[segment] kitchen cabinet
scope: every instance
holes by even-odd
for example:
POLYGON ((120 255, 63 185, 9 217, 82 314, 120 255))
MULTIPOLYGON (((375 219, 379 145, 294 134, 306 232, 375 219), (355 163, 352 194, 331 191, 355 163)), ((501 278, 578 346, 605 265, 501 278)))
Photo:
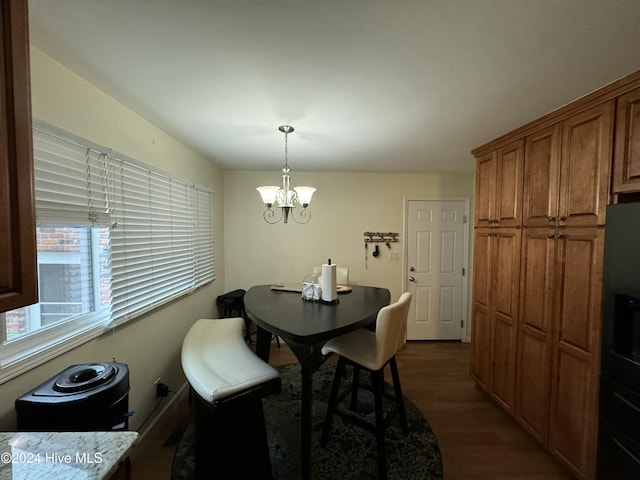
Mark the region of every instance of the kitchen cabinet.
POLYGON ((613 185, 612 190, 614 194, 619 194, 631 192, 640 192, 640 86, 619 97, 616 102, 615 148, 613 162, 613 185))
POLYGON ((578 478, 594 479, 598 421, 597 410, 601 331, 600 308, 607 204, 613 201, 640 201, 640 74, 639 70, 471 151, 476 159, 476 201, 474 247, 474 273, 472 302, 471 373, 478 386, 483 389, 578 478), (522 161, 521 176, 517 167, 520 157, 522 161), (509 246, 509 232, 514 244, 509 246))
POLYGON ((578 475, 592 475, 595 469, 597 438, 597 405, 600 362, 601 304, 605 232, 603 228, 559 228, 557 236, 557 249, 555 282, 556 304, 554 315, 555 332, 554 333, 550 412, 549 448, 559 458, 563 458, 566 464, 578 475))
POLYGON ((473 312, 472 373, 478 384, 508 411, 512 411, 514 402, 517 335, 519 259, 521 230, 517 228, 482 228, 476 230, 474 236, 475 253, 474 258, 474 300, 473 312))
POLYGON ((523 236, 518 343, 518 362, 516 378, 515 417, 533 436, 546 445, 579 476, 595 470, 594 453, 596 448, 598 375, 600 360, 600 311, 604 241, 604 229, 600 227, 570 228, 526 228, 523 236))
POLYGON ((524 231, 522 242, 522 258, 520 288, 520 306, 515 415, 517 420, 536 438, 543 444, 547 444, 549 422, 553 336, 554 280, 557 266, 556 259, 557 242, 554 238, 555 229, 545 228, 531 228, 524 231))
POLYGON ((550 226, 553 222, 550 218, 557 216, 559 207, 560 168, 562 128, 562 124, 558 123, 534 133, 526 137, 525 146, 523 201, 523 223, 527 226, 550 226))
POLYGON ((523 165, 524 151, 523 142, 519 140, 508 145, 501 147, 478 158, 476 176, 476 193, 475 226, 491 226, 510 227, 519 226, 521 222, 523 165))
POLYGON ((605 225, 605 213, 609 192, 609 180, 611 160, 613 123, 613 101, 608 101, 571 116, 556 124, 535 132, 526 138, 524 186, 523 224, 529 227, 562 225, 563 226, 590 226, 605 225))
POLYGON ((28 16, 26 0, 1 0, 0 23, 3 53, 0 57, 0 212, 0 266, 0 312, 9 310, 37 302, 37 288, 33 178, 33 163, 31 117, 29 65, 28 16))

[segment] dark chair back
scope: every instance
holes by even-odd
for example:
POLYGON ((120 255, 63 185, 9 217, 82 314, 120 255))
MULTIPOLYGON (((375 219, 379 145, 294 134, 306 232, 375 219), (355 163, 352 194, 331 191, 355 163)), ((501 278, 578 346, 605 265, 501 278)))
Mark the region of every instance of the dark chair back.
POLYGON ((244 296, 246 292, 244 289, 237 289, 224 294, 217 297, 216 302, 220 317, 232 317, 234 310, 237 311, 238 316, 245 318, 244 303, 244 296))

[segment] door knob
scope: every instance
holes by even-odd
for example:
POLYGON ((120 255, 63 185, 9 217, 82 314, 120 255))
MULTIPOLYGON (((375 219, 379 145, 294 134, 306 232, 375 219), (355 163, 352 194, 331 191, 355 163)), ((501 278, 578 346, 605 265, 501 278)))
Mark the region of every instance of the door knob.
POLYGON ((409 270, 409 271, 414 272, 415 270, 415 268, 414 267, 410 267, 409 270))
POLYGON ((415 280, 413 276, 409 278, 409 281, 414 282, 415 280))

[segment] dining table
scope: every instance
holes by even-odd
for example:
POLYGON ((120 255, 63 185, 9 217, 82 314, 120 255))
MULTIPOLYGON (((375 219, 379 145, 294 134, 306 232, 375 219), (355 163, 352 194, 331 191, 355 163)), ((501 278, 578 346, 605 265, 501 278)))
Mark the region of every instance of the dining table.
POLYGON ((379 310, 390 303, 390 291, 385 288, 355 285, 347 286, 339 286, 337 301, 327 302, 302 299, 301 286, 289 288, 282 285, 259 285, 249 288, 244 297, 244 306, 246 314, 257 326, 256 354, 268 363, 271 341, 274 335, 280 337, 289 347, 300 364, 301 370, 301 392, 300 439, 301 468, 300 479, 311 479, 312 395, 313 372, 328 358, 321 353, 322 345, 331 339, 355 329, 374 325, 379 310))

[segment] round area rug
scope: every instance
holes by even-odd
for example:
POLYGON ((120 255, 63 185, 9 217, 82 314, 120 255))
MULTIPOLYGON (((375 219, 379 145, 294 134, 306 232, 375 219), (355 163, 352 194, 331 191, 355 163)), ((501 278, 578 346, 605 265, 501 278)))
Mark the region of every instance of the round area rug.
MULTIPOLYGON (((326 447, 321 447, 319 441, 334 373, 335 365, 326 363, 313 374, 312 463, 311 468, 313 480, 360 479, 377 479, 377 459, 375 434, 337 415, 333 416, 332 426, 326 447)), ((300 468, 300 393, 301 373, 298 363, 277 367, 281 375, 282 387, 280 394, 270 396, 263 399, 264 412, 271 458, 273 476, 275 480, 299 479, 300 468)), ((388 475, 389 480, 438 480, 442 479, 442 464, 438 443, 427 421, 413 404, 404 396, 409 433, 407 437, 403 434, 397 416, 392 419, 386 431, 386 444, 388 475)), ((194 464, 193 445, 195 435, 193 421, 186 429, 176 449, 172 467, 172 480, 192 480, 194 464)), ((373 419, 373 395, 362 387, 358 394, 358 413, 369 420, 373 419)), ((350 384, 350 368, 349 375, 341 381, 341 391, 350 384)), ((368 381, 369 375, 363 371, 360 375, 362 382, 368 381)), ((391 385, 385 384, 385 388, 392 392, 391 385)))

